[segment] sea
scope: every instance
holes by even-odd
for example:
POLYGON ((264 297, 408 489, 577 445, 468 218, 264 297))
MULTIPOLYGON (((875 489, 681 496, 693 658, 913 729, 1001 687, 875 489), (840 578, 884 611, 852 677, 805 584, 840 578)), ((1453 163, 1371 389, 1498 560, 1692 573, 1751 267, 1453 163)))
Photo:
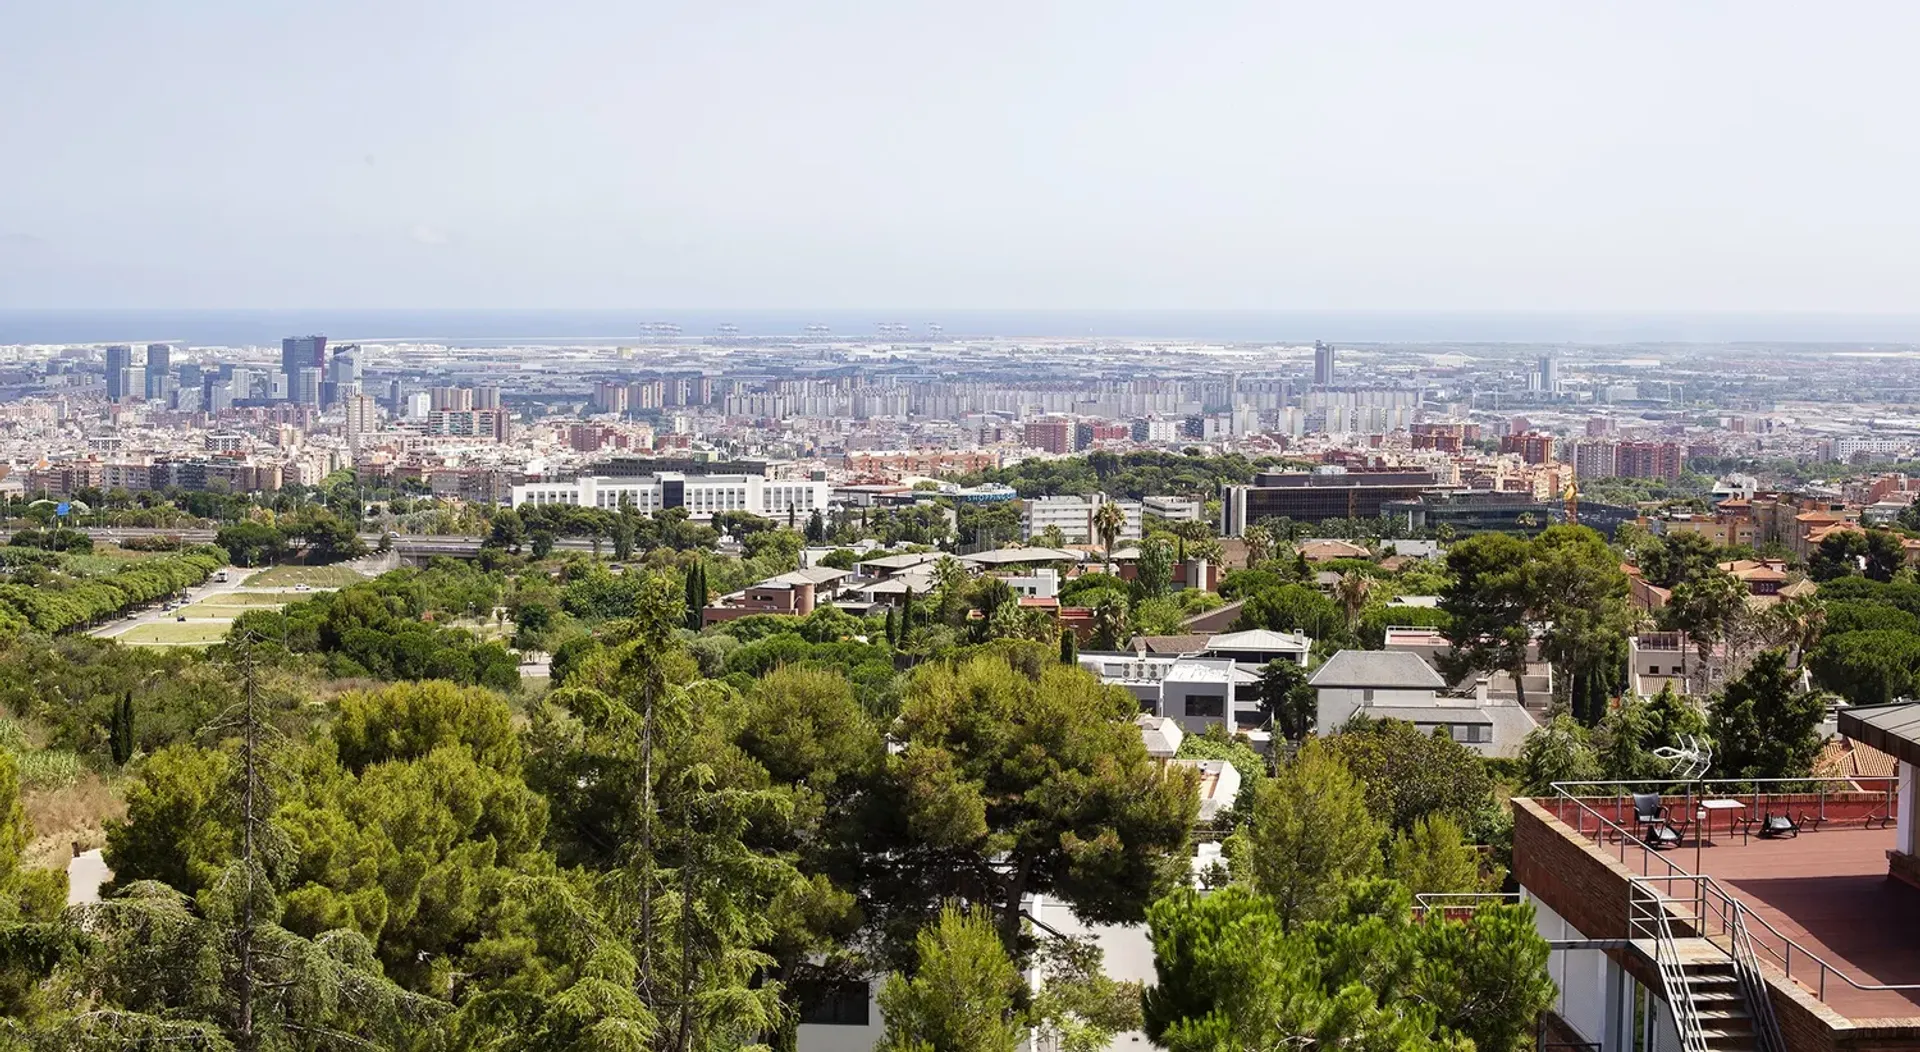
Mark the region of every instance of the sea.
POLYGON ((0 345, 172 342, 189 346, 276 346, 286 335, 326 334, 335 342, 427 342, 458 346, 553 343, 628 344, 667 335, 683 337, 888 337, 915 342, 942 339, 1136 340, 1211 343, 1287 343, 1515 345, 1792 345, 1839 350, 1904 350, 1920 345, 1920 314, 1497 312, 1253 310, 766 309, 762 310, 623 309, 0 309, 0 345))

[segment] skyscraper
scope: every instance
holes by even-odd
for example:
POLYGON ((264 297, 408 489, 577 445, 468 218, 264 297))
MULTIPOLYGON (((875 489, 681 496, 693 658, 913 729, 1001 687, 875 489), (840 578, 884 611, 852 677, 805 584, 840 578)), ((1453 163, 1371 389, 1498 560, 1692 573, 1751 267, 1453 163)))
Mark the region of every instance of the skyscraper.
POLYGON ((320 406, 323 371, 316 367, 303 367, 296 372, 289 382, 289 400, 301 405, 320 406))
POLYGON ((125 401, 130 395, 129 385, 132 362, 132 348, 126 345, 116 345, 105 348, 105 365, 107 394, 110 401, 119 402, 125 401))
POLYGON ((1539 363, 1540 390, 1550 396, 1557 392, 1557 362, 1555 354, 1549 353, 1542 356, 1539 363))
POLYGON ((1333 385, 1335 374, 1335 347, 1316 340, 1314 351, 1314 385, 1324 387, 1333 385))
POLYGON ((149 402, 160 402, 165 399, 167 386, 166 381, 171 376, 171 348, 169 344, 159 343, 147 345, 146 354, 144 396, 149 402))
POLYGON ((306 368, 324 371, 326 363, 326 351, 327 337, 320 335, 283 338, 281 372, 287 377, 288 398, 297 400, 299 370, 306 368))

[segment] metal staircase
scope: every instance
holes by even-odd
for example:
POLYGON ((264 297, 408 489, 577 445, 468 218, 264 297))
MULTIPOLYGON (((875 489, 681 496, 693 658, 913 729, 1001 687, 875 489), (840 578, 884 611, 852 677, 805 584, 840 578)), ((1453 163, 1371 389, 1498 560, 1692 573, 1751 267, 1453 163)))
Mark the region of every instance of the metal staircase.
POLYGON ((1694 936, 1676 937, 1670 907, 1696 929, 1707 889, 1701 888, 1701 898, 1678 898, 1660 893, 1648 879, 1631 879, 1629 922, 1631 938, 1651 943, 1652 957, 1661 979, 1662 993, 1672 1015, 1683 1052, 1786 1052, 1772 1010, 1770 998, 1737 903, 1728 900, 1725 940, 1694 936))

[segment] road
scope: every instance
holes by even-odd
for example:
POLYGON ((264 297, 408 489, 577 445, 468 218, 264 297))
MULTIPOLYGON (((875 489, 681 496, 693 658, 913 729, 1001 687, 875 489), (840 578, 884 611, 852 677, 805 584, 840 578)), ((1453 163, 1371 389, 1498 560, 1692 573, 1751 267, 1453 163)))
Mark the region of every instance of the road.
MULTIPOLYGON (((431 535, 393 534, 395 548, 401 555, 445 555, 457 557, 470 557, 477 554, 485 538, 477 535, 431 535)), ((128 527, 94 527, 84 530, 93 540, 115 542, 129 538, 161 536, 178 538, 186 543, 212 543, 217 531, 208 529, 175 529, 128 527)), ((589 539, 569 537, 556 539, 555 548, 565 550, 591 552, 594 546, 589 539)), ((370 549, 377 548, 383 535, 379 532, 362 532, 357 536, 370 549)), ((603 540, 603 551, 608 546, 603 540)))
MULTIPOLYGON (((244 588, 243 581, 248 575, 259 571, 227 566, 224 571, 229 579, 225 582, 218 581, 218 571, 203 584, 186 589, 186 602, 190 604, 241 591, 256 593, 286 593, 290 601, 312 594, 312 589, 300 590, 290 587, 266 587, 244 588)), ((92 629, 89 634, 101 638, 114 638, 142 625, 176 621, 179 613, 161 606, 151 606, 127 617, 92 629)), ((230 620, 221 618, 190 618, 188 623, 218 623, 230 620)))

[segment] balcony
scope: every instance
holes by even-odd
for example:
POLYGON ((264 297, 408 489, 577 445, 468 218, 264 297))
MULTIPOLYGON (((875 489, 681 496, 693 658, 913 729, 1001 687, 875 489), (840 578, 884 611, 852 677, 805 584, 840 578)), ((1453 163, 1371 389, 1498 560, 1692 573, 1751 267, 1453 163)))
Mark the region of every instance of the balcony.
POLYGON ((1655 837, 1637 817, 1630 786, 1596 783, 1566 784, 1557 797, 1516 801, 1515 874, 1529 895, 1592 938, 1633 940, 1627 905, 1633 877, 1660 894, 1679 934, 1722 944, 1743 924, 1774 993, 1771 999, 1791 1047, 1823 1047, 1842 1033, 1873 1029, 1886 1048, 1920 1048, 1920 893, 1899 864, 1901 792, 1892 780, 1869 786, 1838 780, 1814 780, 1773 786, 1704 781, 1665 787, 1660 800, 1673 820, 1674 837, 1655 837), (1753 819, 1769 814, 1789 816, 1799 828, 1794 835, 1761 837, 1753 819))

